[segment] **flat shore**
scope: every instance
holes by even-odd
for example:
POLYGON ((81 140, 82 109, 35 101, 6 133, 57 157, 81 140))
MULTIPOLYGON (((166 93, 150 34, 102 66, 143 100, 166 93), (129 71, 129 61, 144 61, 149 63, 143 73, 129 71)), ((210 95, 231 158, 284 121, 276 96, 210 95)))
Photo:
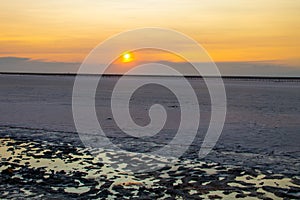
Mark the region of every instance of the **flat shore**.
MULTIPOLYGON (((299 177, 300 161, 300 82, 295 79, 266 79, 224 78, 227 95, 227 116, 222 134, 216 146, 208 156, 200 160, 197 155, 207 129, 210 112, 210 101, 206 89, 204 81, 198 78, 189 78, 198 96, 202 117, 198 134, 194 142, 183 156, 173 164, 158 171, 139 174, 130 174, 109 165, 114 164, 112 153, 102 152, 102 160, 91 155, 81 142, 74 125, 72 113, 72 91, 75 76, 68 76, 0 74, 0 104, 1 112, 0 125, 1 183, 0 198, 7 198, 120 198, 194 198, 214 199, 219 197, 226 198, 252 198, 266 199, 283 198, 296 199, 300 197, 299 177)), ((167 143, 169 139, 166 135, 175 131, 176 126, 170 122, 167 127, 166 132, 138 146, 132 145, 133 139, 125 136, 116 128, 111 115, 107 98, 111 89, 118 77, 106 77, 102 83, 104 92, 96 95, 96 107, 99 111, 99 119, 111 140, 132 152, 132 158, 139 147, 139 151, 156 146, 158 147, 167 143)), ((180 109, 175 101, 164 96, 164 91, 145 88, 145 92, 133 99, 133 105, 137 106, 137 123, 147 123, 147 110, 153 101, 166 106, 167 111, 176 116, 180 109)))

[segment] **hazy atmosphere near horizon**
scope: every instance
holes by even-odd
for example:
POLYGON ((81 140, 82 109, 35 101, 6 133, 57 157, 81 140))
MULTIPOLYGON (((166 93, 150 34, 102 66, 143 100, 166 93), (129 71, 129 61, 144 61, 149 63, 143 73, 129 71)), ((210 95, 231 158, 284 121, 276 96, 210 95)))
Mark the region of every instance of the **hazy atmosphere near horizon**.
MULTIPOLYGON (((192 0, 183 1, 175 0, 158 1, 154 0, 134 1, 98 1, 94 0, 88 1, 79 0, 69 1, 40 1, 28 0, 22 1, 13 0, 2 2, 0 9, 1 16, 0 21, 0 72, 75 73, 83 60, 94 47, 113 35, 124 31, 142 27, 162 27, 176 30, 193 38, 206 49, 213 61, 217 63, 222 75, 300 76, 300 24, 300 1, 294 0, 255 0, 251 1, 237 0, 213 1, 206 0, 202 1, 192 0)), ((153 62, 157 61, 180 62, 170 57, 157 53, 147 53, 146 60, 153 62)), ((195 52, 189 52, 193 57, 193 62, 202 62, 195 52)), ((182 42, 170 45, 186 46, 182 42)), ((117 68, 113 73, 122 73, 117 68)))

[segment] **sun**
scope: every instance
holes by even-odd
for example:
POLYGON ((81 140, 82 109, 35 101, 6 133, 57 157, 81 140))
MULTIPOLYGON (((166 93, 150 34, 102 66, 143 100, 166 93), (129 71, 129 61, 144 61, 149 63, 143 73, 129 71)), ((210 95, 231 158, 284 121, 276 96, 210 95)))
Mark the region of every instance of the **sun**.
POLYGON ((123 54, 122 57, 122 62, 127 63, 127 62, 131 62, 133 59, 133 57, 131 53, 127 52, 123 54))

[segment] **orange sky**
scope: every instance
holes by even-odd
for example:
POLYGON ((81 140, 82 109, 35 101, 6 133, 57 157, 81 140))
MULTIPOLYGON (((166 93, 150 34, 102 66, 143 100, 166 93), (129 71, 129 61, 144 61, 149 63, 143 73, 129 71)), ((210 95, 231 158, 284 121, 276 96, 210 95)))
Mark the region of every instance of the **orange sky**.
MULTIPOLYGON (((2 1, 0 8, 0 57, 10 56, 61 62, 81 62, 90 51, 99 43, 114 34, 135 28, 152 26, 170 28, 186 34, 196 40, 205 47, 213 59, 218 62, 231 61, 267 61, 286 64, 300 67, 300 1, 296 0, 226 0, 220 1, 200 0, 139 0, 126 1, 122 0, 106 1, 92 0, 88 1, 82 0, 57 0, 47 1, 25 0, 2 1)), ((153 59, 161 60, 162 55, 152 55, 153 59)), ((195 58, 195 62, 200 61, 195 58)))

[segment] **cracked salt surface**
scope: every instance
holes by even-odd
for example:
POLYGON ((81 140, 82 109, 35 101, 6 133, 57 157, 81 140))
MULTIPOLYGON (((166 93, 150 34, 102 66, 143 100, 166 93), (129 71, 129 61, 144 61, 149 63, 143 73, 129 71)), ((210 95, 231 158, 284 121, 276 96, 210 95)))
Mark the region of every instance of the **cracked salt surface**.
MULTIPOLYGON (((98 157, 103 159, 101 161, 96 157, 91 156, 89 151, 84 148, 75 147, 68 145, 60 145, 41 143, 37 142, 16 140, 9 138, 0 138, 0 153, 1 159, 0 194, 1 198, 29 198, 33 199, 38 198, 83 198, 106 198, 117 199, 121 197, 125 199, 144 198, 148 197, 162 199, 169 197, 174 198, 203 198, 207 199, 222 198, 228 199, 233 198, 259 199, 274 198, 284 198, 295 199, 299 198, 300 184, 299 177, 295 176, 288 177, 284 175, 264 172, 257 170, 245 169, 238 167, 225 167, 216 163, 207 163, 195 160, 178 160, 171 165, 157 171, 136 174, 123 171, 123 167, 117 168, 112 168, 111 164, 115 162, 119 152, 112 153, 103 151, 98 157), (102 162, 103 161, 110 161, 108 163, 102 162)), ((131 156, 136 159, 133 152, 131 156)))

